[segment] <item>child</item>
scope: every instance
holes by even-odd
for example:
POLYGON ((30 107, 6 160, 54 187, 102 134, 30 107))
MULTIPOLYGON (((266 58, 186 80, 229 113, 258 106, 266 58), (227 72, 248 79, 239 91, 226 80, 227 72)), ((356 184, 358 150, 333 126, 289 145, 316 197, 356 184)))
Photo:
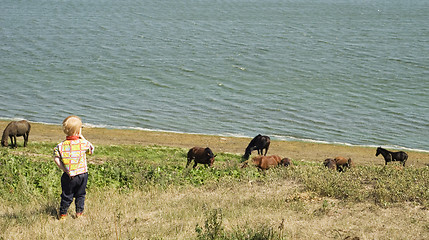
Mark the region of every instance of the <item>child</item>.
POLYGON ((54 150, 54 160, 60 169, 64 171, 64 172, 61 178, 61 186, 62 190, 59 214, 59 219, 62 220, 66 218, 68 209, 75 197, 76 213, 76 218, 82 216, 86 192, 86 187, 88 178, 87 167, 86 153, 93 154, 94 148, 92 144, 84 138, 81 132, 82 128, 82 123, 80 118, 72 115, 66 118, 63 122, 63 130, 66 135, 66 139, 57 145, 54 150))

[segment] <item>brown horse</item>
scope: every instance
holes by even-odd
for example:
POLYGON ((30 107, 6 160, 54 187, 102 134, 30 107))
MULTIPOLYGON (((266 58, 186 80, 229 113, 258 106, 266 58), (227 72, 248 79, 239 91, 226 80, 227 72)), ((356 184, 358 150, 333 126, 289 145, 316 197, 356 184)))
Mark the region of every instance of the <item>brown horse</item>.
POLYGON ((337 157, 335 157, 334 160, 336 164, 337 168, 338 171, 341 172, 345 171, 345 168, 350 168, 352 166, 352 162, 351 158, 346 159, 346 158, 339 156, 337 157))
POLYGON ((272 167, 275 167, 280 165, 282 161, 281 157, 277 155, 264 156, 260 155, 252 158, 253 164, 260 170, 266 170, 272 167))
POLYGON ((3 133, 1 141, 1 145, 4 147, 8 147, 8 138, 9 136, 11 140, 11 144, 12 148, 16 148, 17 146, 16 137, 23 136, 24 138, 24 147, 26 147, 28 140, 29 134, 31 127, 30 123, 29 122, 25 120, 20 120, 22 121, 13 121, 8 124, 3 133))
POLYGON ((211 149, 207 147, 208 148, 197 147, 193 147, 188 151, 187 158, 187 164, 186 166, 187 168, 193 159, 194 161, 193 169, 194 168, 196 167, 198 163, 208 165, 209 165, 211 168, 214 162, 214 158, 217 156, 213 154, 213 153, 211 149))

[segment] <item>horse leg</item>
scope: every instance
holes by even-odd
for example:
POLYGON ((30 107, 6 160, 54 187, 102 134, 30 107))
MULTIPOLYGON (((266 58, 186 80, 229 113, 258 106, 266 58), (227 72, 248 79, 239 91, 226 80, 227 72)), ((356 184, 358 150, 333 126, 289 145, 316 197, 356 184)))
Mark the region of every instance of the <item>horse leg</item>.
POLYGON ((197 165, 197 162, 195 160, 194 163, 193 167, 194 169, 197 165))
POLYGON ((186 169, 188 167, 192 160, 192 158, 188 158, 187 160, 186 169))
POLYGON ((28 146, 27 145, 29 134, 27 133, 25 134, 24 135, 24 147, 28 146))
POLYGON ((403 165, 405 168, 405 164, 408 158, 408 156, 406 153, 403 161, 403 165))
POLYGON ((382 156, 385 158, 385 165, 386 167, 387 163, 393 160, 392 157, 393 156, 389 153, 386 154, 382 156))
MULTIPOLYGON (((14 136, 10 136, 11 144, 11 148, 15 148, 14 141, 13 142, 14 136)), ((15 141, 16 143, 16 138, 15 141)))

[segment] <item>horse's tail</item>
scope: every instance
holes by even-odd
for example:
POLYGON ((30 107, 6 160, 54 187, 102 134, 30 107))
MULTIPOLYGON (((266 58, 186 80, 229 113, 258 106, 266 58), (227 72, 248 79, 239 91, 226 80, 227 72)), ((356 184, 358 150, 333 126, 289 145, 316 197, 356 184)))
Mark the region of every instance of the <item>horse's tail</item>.
POLYGON ((402 163, 405 168, 405 164, 408 158, 408 154, 404 152, 403 153, 403 158, 402 163))
POLYGON ((266 150, 268 151, 268 149, 270 145, 270 137, 266 136, 266 140, 264 145, 265 145, 266 150))
POLYGON ((28 127, 27 132, 28 135, 31 129, 31 124, 28 122, 26 122, 28 127))
POLYGON ((186 167, 188 167, 191 162, 193 158, 193 154, 194 148, 192 148, 188 151, 187 156, 187 162, 186 167))

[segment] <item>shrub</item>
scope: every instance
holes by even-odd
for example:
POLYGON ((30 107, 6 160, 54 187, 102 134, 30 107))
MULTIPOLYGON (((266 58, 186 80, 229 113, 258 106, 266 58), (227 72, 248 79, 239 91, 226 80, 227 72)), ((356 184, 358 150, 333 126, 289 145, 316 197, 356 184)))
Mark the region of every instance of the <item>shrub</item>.
POLYGON ((197 233, 197 239, 202 240, 227 240, 231 239, 238 240, 264 240, 283 239, 283 235, 274 231, 274 228, 264 224, 259 227, 255 229, 247 227, 238 227, 234 230, 229 232, 225 231, 222 225, 223 215, 221 209, 214 209, 207 212, 204 227, 202 227, 197 224, 195 229, 197 233))

